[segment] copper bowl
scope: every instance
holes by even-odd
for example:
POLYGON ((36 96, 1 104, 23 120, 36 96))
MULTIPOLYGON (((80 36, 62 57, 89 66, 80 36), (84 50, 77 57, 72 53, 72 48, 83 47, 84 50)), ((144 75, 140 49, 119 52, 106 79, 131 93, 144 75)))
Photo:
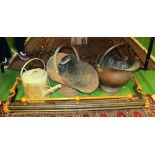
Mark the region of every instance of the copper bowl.
POLYGON ((122 43, 119 44, 115 45, 108 49, 104 54, 99 56, 97 60, 97 62, 96 69, 99 77, 101 89, 105 92, 110 93, 115 93, 119 90, 121 86, 125 85, 131 78, 133 74, 133 72, 137 70, 140 66, 140 62, 137 60, 136 60, 132 62, 130 60, 129 61, 127 56, 123 57, 120 56, 122 60, 118 62, 117 57, 119 56, 113 56, 118 54, 115 50, 115 54, 111 52, 119 46, 125 45, 122 43), (114 59, 116 57, 115 61, 114 59), (116 64, 120 63, 119 64, 119 65, 116 64), (107 65, 106 63, 107 61, 107 65), (114 58, 111 58, 112 57, 114 58), (111 63, 113 64, 110 64, 111 63), (128 64, 129 63, 131 64, 128 64), (124 66, 126 67, 123 67, 124 66))

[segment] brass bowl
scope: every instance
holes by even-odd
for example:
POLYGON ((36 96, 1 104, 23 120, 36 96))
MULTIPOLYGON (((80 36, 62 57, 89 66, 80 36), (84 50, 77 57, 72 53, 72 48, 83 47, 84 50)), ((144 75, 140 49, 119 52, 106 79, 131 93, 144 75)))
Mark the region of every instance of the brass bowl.
MULTIPOLYGON (((97 60, 97 62, 96 69, 99 77, 101 89, 105 92, 110 93, 115 93, 119 90, 121 86, 125 85, 131 78, 132 77, 132 73, 137 70, 140 66, 140 62, 138 61, 134 61, 134 63, 128 68, 117 68, 117 66, 115 66, 115 63, 113 67, 111 65, 111 64, 105 66, 107 67, 103 67, 102 64, 102 62, 104 62, 105 57, 113 50, 119 46, 123 45, 125 44, 121 44, 123 43, 115 45, 106 51, 104 55, 99 57, 97 60), (109 67, 110 65, 111 67, 109 67)), ((117 62, 117 61, 118 60, 114 61, 117 62)), ((124 63, 123 60, 122 62, 124 63)))

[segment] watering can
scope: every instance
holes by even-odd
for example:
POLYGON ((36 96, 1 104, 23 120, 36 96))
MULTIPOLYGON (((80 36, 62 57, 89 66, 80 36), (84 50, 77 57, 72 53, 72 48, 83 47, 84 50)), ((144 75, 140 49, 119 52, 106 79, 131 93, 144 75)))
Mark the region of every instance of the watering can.
POLYGON ((45 65, 44 61, 38 58, 35 58, 31 59, 25 63, 21 70, 21 72, 20 74, 22 82, 24 89, 25 96, 28 98, 45 98, 49 96, 52 93, 58 89, 61 88, 61 84, 59 84, 53 87, 50 87, 47 73, 45 69, 45 65), (44 69, 39 68, 28 70, 27 71, 25 67, 31 62, 35 60, 38 60, 42 62, 44 66, 44 69))

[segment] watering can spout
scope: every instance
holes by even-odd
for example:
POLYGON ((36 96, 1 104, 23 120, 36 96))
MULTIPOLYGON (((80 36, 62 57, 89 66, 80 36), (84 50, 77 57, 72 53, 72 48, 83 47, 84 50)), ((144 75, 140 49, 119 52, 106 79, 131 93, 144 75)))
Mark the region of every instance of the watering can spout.
POLYGON ((61 88, 61 84, 59 84, 53 87, 50 87, 47 91, 46 89, 45 96, 47 96, 52 93, 61 88))

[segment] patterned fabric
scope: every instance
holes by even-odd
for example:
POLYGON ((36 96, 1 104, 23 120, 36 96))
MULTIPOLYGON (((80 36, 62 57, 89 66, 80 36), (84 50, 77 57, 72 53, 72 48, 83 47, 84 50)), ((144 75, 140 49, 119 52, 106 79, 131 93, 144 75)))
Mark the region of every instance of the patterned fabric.
MULTIPOLYGON (((129 38, 115 38, 101 37, 93 38, 95 37, 91 37, 87 39, 89 40, 87 45, 74 45, 76 48, 78 52, 81 59, 81 60, 85 61, 93 66, 96 64, 96 61, 98 57, 101 53, 103 53, 109 48, 114 45, 118 43, 125 43, 127 44, 126 49, 123 50, 123 52, 127 51, 131 51, 129 52, 132 53, 133 57, 137 57, 140 58, 141 63, 144 64, 146 55, 146 53, 140 48, 129 38)), ((69 37, 33 37, 26 43, 25 48, 30 59, 36 57, 42 59, 46 64, 49 57, 53 55, 57 47, 62 44, 66 44, 70 45, 71 43, 71 38, 69 37)), ((10 69, 17 70, 21 70, 22 66, 24 65, 26 61, 21 60, 18 55, 14 58, 14 59, 9 66, 10 69)), ((33 63, 29 64, 29 69, 42 66, 42 64, 38 62, 31 62, 33 63)), ((149 69, 155 69, 155 64, 150 61, 149 65, 149 69)), ((67 50, 63 50, 64 53, 72 53, 71 51, 67 50)))

